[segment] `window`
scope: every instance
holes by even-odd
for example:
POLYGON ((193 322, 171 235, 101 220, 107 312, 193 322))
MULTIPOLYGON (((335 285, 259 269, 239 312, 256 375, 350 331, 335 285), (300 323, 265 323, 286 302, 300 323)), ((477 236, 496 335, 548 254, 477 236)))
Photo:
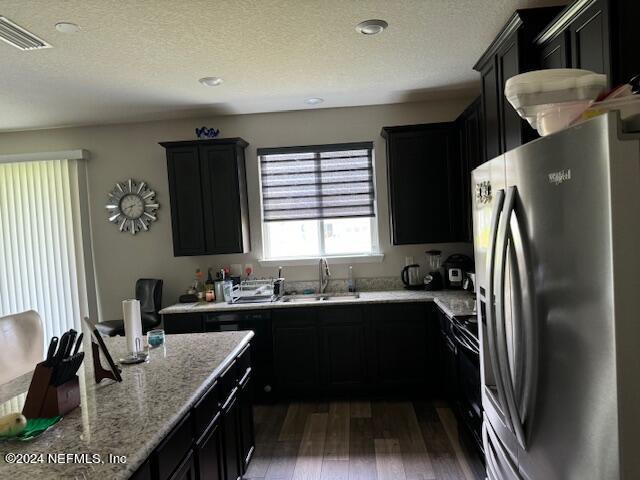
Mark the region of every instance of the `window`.
POLYGON ((263 246, 265 259, 303 258, 323 256, 362 255, 375 253, 377 248, 377 231, 375 221, 375 200, 372 157, 372 142, 332 145, 257 149, 260 162, 263 223, 263 246))

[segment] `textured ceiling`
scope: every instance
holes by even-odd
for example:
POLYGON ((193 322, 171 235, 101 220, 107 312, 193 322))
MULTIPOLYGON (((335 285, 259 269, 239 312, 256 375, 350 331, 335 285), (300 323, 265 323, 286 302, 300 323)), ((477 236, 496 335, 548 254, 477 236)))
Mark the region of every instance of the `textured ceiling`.
POLYGON ((477 76, 471 67, 515 9, 564 3, 560 0, 239 0, 220 1, 195 0, 0 0, 0 13, 54 45, 52 49, 23 52, 0 41, 0 130, 121 122, 202 114, 244 113, 404 102, 455 94, 456 90, 476 88, 477 76), (354 25, 368 18, 383 18, 390 27, 380 35, 367 37, 355 32, 354 25), (73 35, 58 33, 53 24, 62 21, 78 23, 83 30, 73 35), (225 84, 214 88, 200 85, 197 80, 205 76, 222 76, 225 84), (325 98, 323 105, 311 107, 302 101, 311 95, 325 98))

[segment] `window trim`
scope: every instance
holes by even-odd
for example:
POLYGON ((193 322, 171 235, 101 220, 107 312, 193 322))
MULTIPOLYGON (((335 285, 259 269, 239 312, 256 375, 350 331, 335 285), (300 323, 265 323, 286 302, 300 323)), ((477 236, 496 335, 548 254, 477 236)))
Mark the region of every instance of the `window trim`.
MULTIPOLYGON (((261 266, 296 265, 315 265, 320 258, 332 259, 332 263, 382 263, 384 256, 380 250, 380 244, 378 220, 378 198, 375 159, 375 145, 373 141, 367 141, 303 146, 295 146, 264 148, 257 148, 259 193, 260 207, 261 258, 258 260, 261 266), (291 153, 328 152, 342 150, 354 149, 369 149, 371 153, 371 170, 374 200, 373 205, 374 215, 370 217, 371 251, 360 254, 313 255, 309 256, 276 258, 267 256, 268 234, 265 227, 268 222, 264 221, 262 173, 260 169, 260 157, 264 155, 270 155, 291 153)), ((324 219, 308 219, 319 221, 318 233, 321 252, 324 252, 324 219)))

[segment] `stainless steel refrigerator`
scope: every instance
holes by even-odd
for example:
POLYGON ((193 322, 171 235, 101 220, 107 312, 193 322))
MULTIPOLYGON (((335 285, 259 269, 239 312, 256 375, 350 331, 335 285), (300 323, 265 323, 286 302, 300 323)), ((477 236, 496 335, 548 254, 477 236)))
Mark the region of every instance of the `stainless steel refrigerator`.
POLYGON ((484 411, 483 438, 489 480, 527 479, 532 480, 640 480, 640 134, 625 132, 617 113, 610 113, 569 129, 532 142, 485 163, 473 172, 473 222, 480 333, 482 394, 484 411))

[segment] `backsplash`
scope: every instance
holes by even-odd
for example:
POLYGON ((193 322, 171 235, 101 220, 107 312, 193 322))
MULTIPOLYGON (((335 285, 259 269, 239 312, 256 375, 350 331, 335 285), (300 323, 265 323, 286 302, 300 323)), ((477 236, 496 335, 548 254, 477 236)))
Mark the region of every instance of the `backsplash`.
MULTIPOLYGON (((403 289, 404 286, 399 276, 390 276, 386 277, 381 277, 359 278, 355 278, 356 287, 356 291, 390 291, 403 289)), ((318 291, 318 280, 310 280, 308 281, 285 281, 285 292, 290 293, 295 292, 299 294, 306 290, 318 291)), ((325 292, 348 292, 347 279, 330 279, 325 292)))

